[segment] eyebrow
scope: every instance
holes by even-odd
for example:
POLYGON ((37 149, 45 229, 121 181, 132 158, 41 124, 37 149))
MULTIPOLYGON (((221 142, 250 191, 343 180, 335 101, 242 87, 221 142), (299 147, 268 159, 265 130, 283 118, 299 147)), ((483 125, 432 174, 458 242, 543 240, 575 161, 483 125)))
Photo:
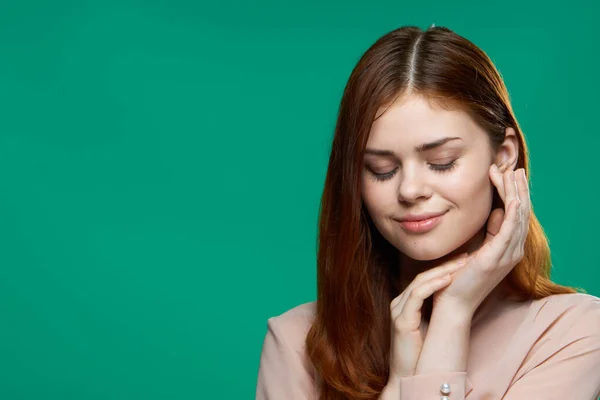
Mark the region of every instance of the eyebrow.
MULTIPOLYGON (((413 149, 419 153, 434 149, 441 146, 450 141, 458 139, 459 140, 463 140, 458 137, 445 137, 429 143, 420 144, 413 149)), ((369 154, 383 156, 396 156, 391 150, 371 149, 367 148, 365 151, 366 154, 369 154)))

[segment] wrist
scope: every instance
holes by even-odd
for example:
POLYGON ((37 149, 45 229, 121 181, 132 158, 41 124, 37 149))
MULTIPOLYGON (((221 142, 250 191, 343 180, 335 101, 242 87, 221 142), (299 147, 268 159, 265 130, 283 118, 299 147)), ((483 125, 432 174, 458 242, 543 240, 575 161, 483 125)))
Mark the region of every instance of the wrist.
POLYGON ((473 314, 467 310, 454 306, 449 303, 441 303, 434 307, 431 317, 429 327, 427 333, 415 372, 416 375, 445 372, 458 371, 466 371, 466 366, 469 340, 471 328, 471 323, 473 314), (445 355, 440 358, 440 354, 445 355))
POLYGON ((446 301, 441 301, 434 305, 432 312, 431 320, 436 319, 450 320, 461 325, 464 324, 470 324, 476 311, 458 302, 450 300, 444 300, 446 301))

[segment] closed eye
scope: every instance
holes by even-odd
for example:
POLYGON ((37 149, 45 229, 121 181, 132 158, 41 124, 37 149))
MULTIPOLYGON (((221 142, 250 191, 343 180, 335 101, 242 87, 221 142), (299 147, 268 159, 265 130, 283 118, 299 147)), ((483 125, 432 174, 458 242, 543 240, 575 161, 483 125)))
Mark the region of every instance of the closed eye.
POLYGON ((429 168, 435 171, 440 172, 446 172, 452 170, 456 165, 456 160, 454 160, 450 162, 445 164, 429 164, 429 168))
MULTIPOLYGON (((436 172, 443 173, 451 171, 456 165, 456 160, 451 161, 451 162, 443 164, 436 164, 428 163, 429 169, 430 169, 436 172)), ((383 181, 391 179, 394 176, 398 169, 397 167, 389 172, 383 173, 377 173, 370 171, 372 175, 374 180, 379 181, 383 181)))

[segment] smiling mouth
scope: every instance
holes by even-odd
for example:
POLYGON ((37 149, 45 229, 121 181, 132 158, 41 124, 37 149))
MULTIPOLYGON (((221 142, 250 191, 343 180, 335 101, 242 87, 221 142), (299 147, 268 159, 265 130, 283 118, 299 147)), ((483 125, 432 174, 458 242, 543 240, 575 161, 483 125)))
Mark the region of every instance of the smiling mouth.
POLYGON ((403 221, 398 221, 401 226, 407 231, 413 233, 424 233, 430 231, 440 223, 445 213, 440 215, 420 220, 413 220, 411 221, 407 220, 403 221))

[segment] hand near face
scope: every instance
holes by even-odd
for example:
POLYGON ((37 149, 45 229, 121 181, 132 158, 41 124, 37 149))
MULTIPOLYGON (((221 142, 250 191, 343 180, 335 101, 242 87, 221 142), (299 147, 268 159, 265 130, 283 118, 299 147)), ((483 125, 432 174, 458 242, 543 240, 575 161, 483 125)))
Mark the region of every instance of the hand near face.
POLYGON ((490 177, 505 205, 505 209, 494 209, 488 218, 487 235, 481 248, 469 256, 467 264, 452 274, 452 284, 434 293, 434 305, 443 302, 450 302, 453 306, 472 314, 486 297, 508 274, 523 258, 525 241, 528 233, 530 214, 530 198, 528 185, 524 169, 511 170, 501 173, 494 164, 490 170, 490 177))
POLYGON ((391 322, 390 365, 389 377, 393 381, 400 377, 410 376, 414 374, 423 344, 424 339, 420 329, 422 324, 422 309, 424 301, 437 291, 447 286, 451 281, 451 274, 460 268, 466 261, 466 257, 450 259, 443 264, 419 274, 415 278, 400 295, 395 298, 390 304, 391 322))

